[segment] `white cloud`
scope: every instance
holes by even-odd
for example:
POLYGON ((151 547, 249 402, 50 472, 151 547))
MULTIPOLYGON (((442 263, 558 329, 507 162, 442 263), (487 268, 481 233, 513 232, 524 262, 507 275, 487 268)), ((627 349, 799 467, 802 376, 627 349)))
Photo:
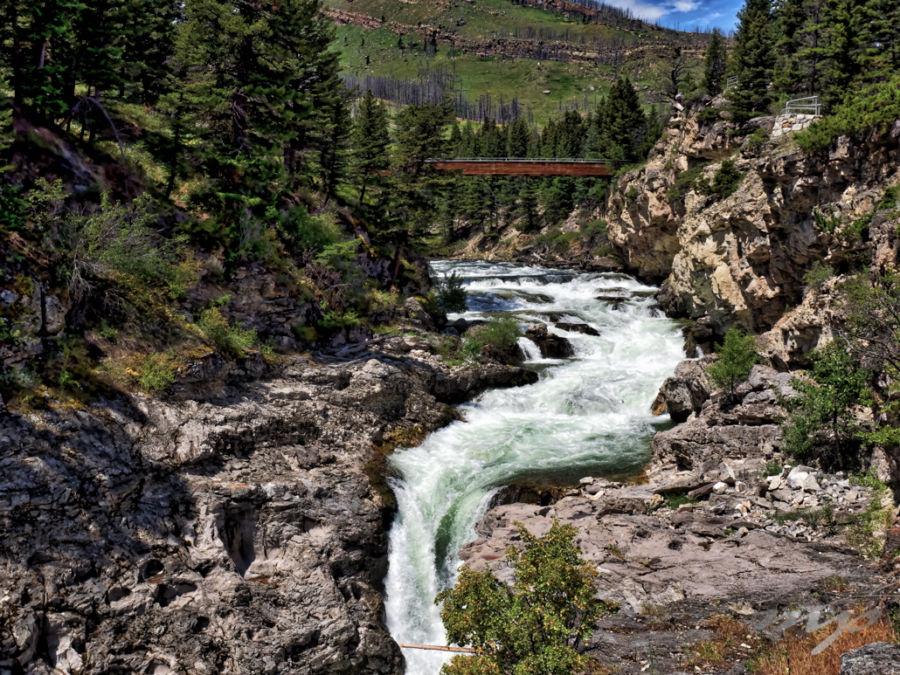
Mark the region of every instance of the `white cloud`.
POLYGON ((635 17, 653 22, 668 12, 665 8, 659 7, 636 0, 606 0, 607 4, 623 9, 627 9, 631 11, 635 17))
POLYGON ((674 4, 675 9, 679 12, 688 12, 698 8, 700 3, 692 0, 677 0, 674 4))

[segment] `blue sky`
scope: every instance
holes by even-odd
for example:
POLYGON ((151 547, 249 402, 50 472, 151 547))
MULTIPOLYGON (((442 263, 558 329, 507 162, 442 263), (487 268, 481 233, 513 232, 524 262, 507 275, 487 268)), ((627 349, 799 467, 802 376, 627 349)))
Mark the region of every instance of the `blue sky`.
POLYGON ((726 33, 736 27, 736 16, 743 4, 743 0, 604 0, 606 4, 631 10, 636 17, 654 22, 658 21, 665 26, 685 30, 704 29, 708 27, 718 27, 726 33))

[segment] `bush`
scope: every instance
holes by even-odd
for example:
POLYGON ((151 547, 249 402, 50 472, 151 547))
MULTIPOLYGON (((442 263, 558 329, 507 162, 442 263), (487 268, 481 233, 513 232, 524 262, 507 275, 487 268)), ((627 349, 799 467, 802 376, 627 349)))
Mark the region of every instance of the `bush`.
POLYGON ((701 122, 708 122, 717 121, 720 117, 720 111, 716 107, 708 106, 701 111, 697 116, 697 120, 701 122))
POLYGON ((701 191, 706 194, 714 196, 720 199, 725 199, 736 191, 740 184, 743 175, 735 166, 734 161, 726 159, 715 173, 711 184, 705 183, 701 186, 701 191))
POLYGON ((666 194, 667 198, 670 203, 679 202, 683 200, 687 193, 694 189, 704 170, 708 163, 708 161, 678 174, 675 179, 675 183, 670 187, 666 194))
POLYGON ((765 144, 768 141, 769 137, 766 131, 762 128, 758 128, 746 138, 745 145, 746 150, 750 153, 753 154, 757 153, 765 144))
POLYGON ((581 227, 581 234, 586 238, 606 238, 608 233, 608 225, 606 221, 602 219, 598 219, 587 223, 581 227))
POLYGON ((795 135, 798 145, 808 153, 827 149, 842 135, 853 136, 870 129, 884 134, 900 116, 900 74, 895 74, 882 82, 862 86, 850 91, 840 105, 829 115, 811 124, 809 128, 795 135))
POLYGON ((891 187, 886 188, 881 199, 878 204, 877 209, 894 209, 900 202, 900 185, 896 185, 891 187))
POLYGON ((753 365, 759 361, 759 356, 756 350, 753 336, 743 334, 737 327, 733 326, 726 333, 723 344, 715 344, 716 360, 707 367, 707 372, 712 382, 719 388, 727 388, 732 395, 737 385, 747 378, 753 365))
POLYGON ((834 274, 834 269, 830 266, 819 261, 815 261, 810 269, 803 275, 803 282, 809 286, 815 286, 831 278, 834 274))
POLYGON ((510 548, 506 560, 513 565, 515 580, 512 587, 500 582, 489 572, 476 572, 466 567, 462 568, 456 586, 439 594, 435 603, 443 603, 441 614, 450 643, 474 646, 475 656, 456 656, 440 672, 457 674, 510 673, 540 673, 548 675, 569 675, 586 667, 588 658, 579 652, 592 633, 600 616, 616 610, 613 605, 595 599, 594 580, 598 574, 596 569, 582 559, 574 541, 576 530, 572 525, 562 526, 555 520, 548 533, 539 539, 519 524, 519 531, 524 544, 524 549, 510 548))
POLYGON ((833 234, 840 225, 841 223, 841 219, 839 215, 837 216, 829 217, 817 209, 814 209, 813 216, 816 228, 821 232, 827 234, 833 234))
POLYGON ((454 272, 449 276, 437 281, 434 288, 434 297, 435 303, 440 310, 446 313, 457 312, 465 312, 467 305, 467 296, 466 292, 463 288, 463 280, 454 272))
POLYGON ((493 319, 487 323, 476 328, 475 332, 479 340, 485 345, 501 351, 512 347, 517 344, 518 338, 522 336, 522 332, 517 321, 509 317, 503 317, 498 319, 493 319))
POLYGON ((212 341, 216 348, 226 355, 238 359, 245 358, 248 350, 254 347, 257 342, 257 334, 255 330, 230 325, 226 318, 222 315, 218 307, 212 307, 202 312, 197 325, 206 337, 212 341))
POLYGON ((802 395, 791 403, 791 414, 784 426, 785 450, 798 457, 804 458, 812 454, 814 448, 826 449, 830 447, 833 451, 832 456, 825 458, 841 463, 848 459, 849 451, 857 446, 862 430, 856 418, 855 409, 858 405, 871 405, 872 399, 866 383, 867 372, 857 367, 846 346, 833 341, 825 347, 810 354, 813 364, 810 381, 797 379, 792 384, 802 395))
POLYGON ((175 382, 178 365, 177 360, 172 352, 166 353, 150 354, 139 364, 137 379, 139 385, 145 392, 156 393, 165 390, 175 382))
POLYGON ((180 297, 195 277, 193 267, 185 255, 185 238, 162 239, 153 229, 159 218, 152 210, 149 198, 140 197, 131 204, 114 203, 104 194, 99 209, 86 215, 70 217, 71 227, 75 230, 77 242, 74 251, 70 285, 76 294, 90 286, 90 279, 104 279, 118 283, 133 295, 145 297, 150 287, 165 287, 173 298, 180 297))

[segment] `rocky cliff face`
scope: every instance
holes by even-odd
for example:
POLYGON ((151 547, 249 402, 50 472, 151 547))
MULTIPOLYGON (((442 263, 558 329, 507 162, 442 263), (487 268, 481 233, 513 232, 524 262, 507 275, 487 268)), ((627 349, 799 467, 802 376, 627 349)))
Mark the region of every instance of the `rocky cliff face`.
POLYGON ((412 440, 452 419, 451 405, 487 387, 524 383, 535 374, 500 365, 449 370, 405 338, 388 338, 362 351, 354 361, 329 365, 296 362, 277 379, 221 388, 212 399, 165 402, 139 397, 103 402, 87 408, 4 415, 0 421, 0 528, 5 534, 0 553, 0 672, 307 673, 346 672, 402 673, 402 655, 384 627, 380 583, 386 569, 386 530, 392 515, 392 496, 382 483, 384 453, 397 442, 412 440))
MULTIPOLYGON (((773 118, 755 119, 756 133, 740 138, 726 121, 703 122, 697 114, 676 117, 643 168, 623 175, 606 208, 611 245, 630 271, 663 284, 660 300, 669 313, 705 321, 718 334, 735 321, 748 330, 759 333, 773 329, 787 311, 804 302, 805 276, 817 261, 831 266, 835 273, 896 260, 898 213, 877 207, 886 186, 900 183, 900 121, 887 133, 853 141, 843 137, 829 153, 809 154, 799 150, 791 133, 772 138, 773 118), (738 188, 729 196, 719 197, 709 187, 727 159, 740 174, 738 188)), ((813 298, 789 324, 781 323, 777 340, 815 346, 819 335, 795 335, 808 320, 813 298)), ((794 343, 779 354, 789 360, 799 348, 794 343)))

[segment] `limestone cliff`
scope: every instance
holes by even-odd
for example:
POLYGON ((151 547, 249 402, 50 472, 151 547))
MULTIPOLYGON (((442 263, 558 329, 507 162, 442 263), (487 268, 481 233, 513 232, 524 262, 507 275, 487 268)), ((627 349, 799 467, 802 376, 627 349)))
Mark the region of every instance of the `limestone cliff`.
POLYGON ((741 137, 727 120, 703 121, 725 102, 719 99, 704 113, 683 114, 674 118, 644 166, 621 177, 605 208, 611 246, 629 271, 664 284, 659 298, 669 313, 705 322, 717 335, 734 322, 757 334, 775 328, 779 332, 771 338, 773 354, 786 361, 816 345, 824 322, 820 317, 812 322, 820 327, 809 332, 810 316, 814 306, 822 305, 821 292, 809 293, 804 278, 816 264, 829 266, 835 274, 870 266, 881 266, 896 259, 898 214, 893 208, 878 208, 886 187, 900 183, 900 121, 887 133, 856 139, 841 138, 829 152, 814 155, 802 151, 777 118, 754 119, 755 132, 741 137), (732 162, 739 182, 732 194, 716 194, 715 181, 725 162, 732 162))

